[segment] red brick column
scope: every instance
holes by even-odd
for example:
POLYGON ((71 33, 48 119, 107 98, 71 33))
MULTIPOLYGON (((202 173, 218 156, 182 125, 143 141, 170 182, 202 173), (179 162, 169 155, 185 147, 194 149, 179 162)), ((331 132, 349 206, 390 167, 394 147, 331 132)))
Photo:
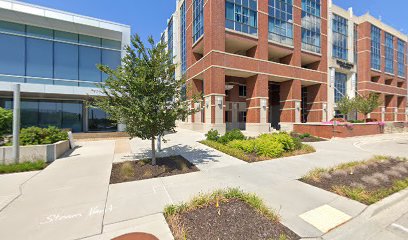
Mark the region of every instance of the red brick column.
POLYGON ((300 109, 296 109, 300 107, 301 97, 301 80, 290 80, 281 83, 280 86, 281 109, 281 114, 280 121, 283 123, 293 123, 300 122, 300 109))
POLYGON ((387 95, 385 98, 385 104, 386 108, 385 121, 396 121, 396 116, 395 112, 397 108, 397 96, 395 95, 387 95))
POLYGON ((258 1, 258 44, 256 48, 255 54, 255 58, 264 60, 268 60, 269 56, 268 51, 268 24, 269 26, 268 19, 268 1, 258 1))
POLYGON ((398 117, 397 121, 406 121, 406 111, 407 101, 407 97, 398 97, 398 117))
POLYGON ((293 3, 294 6, 293 11, 293 21, 294 19, 293 30, 294 31, 293 38, 294 48, 293 55, 291 59, 290 65, 297 66, 301 66, 301 44, 302 40, 301 33, 301 20, 302 8, 301 10, 302 4, 302 0, 294 0, 293 3))
POLYGON ((261 132, 265 132, 269 131, 269 124, 267 123, 268 109, 268 80, 268 75, 258 75, 247 78, 246 82, 247 90, 247 117, 246 126, 248 131, 261 132))
POLYGON ((224 69, 213 67, 204 72, 204 95, 205 117, 205 131, 212 129, 217 129, 220 133, 224 133, 226 129, 224 112, 226 107, 225 104, 225 76, 224 69))
POLYGON ((327 85, 325 84, 317 84, 308 87, 308 97, 307 101, 308 101, 309 112, 307 121, 310 122, 318 122, 327 121, 327 85))
POLYGON ((204 2, 204 56, 212 50, 225 51, 225 0, 209 0, 204 2))

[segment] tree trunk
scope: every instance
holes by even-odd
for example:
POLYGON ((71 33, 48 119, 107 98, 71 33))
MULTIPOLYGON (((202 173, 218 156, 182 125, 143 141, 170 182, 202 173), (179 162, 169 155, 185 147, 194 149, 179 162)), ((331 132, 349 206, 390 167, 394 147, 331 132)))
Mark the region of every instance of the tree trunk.
POLYGON ((156 165, 156 157, 155 142, 155 137, 152 137, 151 143, 152 151, 152 164, 153 166, 156 165))

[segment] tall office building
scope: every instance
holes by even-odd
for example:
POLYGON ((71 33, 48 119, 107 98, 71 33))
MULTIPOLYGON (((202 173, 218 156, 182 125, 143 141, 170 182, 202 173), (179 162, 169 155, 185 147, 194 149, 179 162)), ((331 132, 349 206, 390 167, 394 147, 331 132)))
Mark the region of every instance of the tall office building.
MULTIPOLYGON (((341 115, 337 110, 336 102, 344 96, 354 97, 358 94, 364 95, 370 92, 380 93, 384 103, 382 107, 371 114, 372 118, 388 121, 406 121, 406 48, 407 36, 368 15, 358 17, 353 15, 352 10, 345 10, 332 4, 331 0, 197 0, 177 0, 176 11, 168 22, 168 26, 163 35, 175 57, 175 62, 180 66, 175 75, 187 79, 187 97, 200 92, 205 96, 202 101, 191 106, 203 109, 181 123, 180 126, 203 132, 214 129, 224 132, 229 129, 238 128, 253 132, 267 132, 273 129, 292 130, 295 123, 320 123, 341 115)), ((363 118, 352 113, 348 118, 363 118)))
POLYGON ((97 88, 96 83, 103 83, 107 76, 99 71, 95 65, 102 64, 115 68, 121 64, 121 58, 124 54, 124 46, 130 44, 130 26, 42 7, 25 3, 8 0, 0 0, 0 107, 12 108, 12 95, 13 85, 17 83, 21 84, 21 119, 22 127, 35 126, 45 127, 52 126, 71 129, 75 132, 100 131, 115 131, 119 127, 108 120, 105 113, 98 109, 85 106, 84 101, 90 96, 97 95, 97 88))

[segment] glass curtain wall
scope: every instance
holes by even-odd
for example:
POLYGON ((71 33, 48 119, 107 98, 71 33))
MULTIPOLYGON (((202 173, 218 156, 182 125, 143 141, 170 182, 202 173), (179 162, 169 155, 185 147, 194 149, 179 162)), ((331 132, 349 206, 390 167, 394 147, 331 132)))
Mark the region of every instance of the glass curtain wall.
POLYGON ((226 28, 241 32, 252 35, 257 35, 257 30, 258 26, 257 21, 257 0, 226 0, 226 28))
POLYGON ((335 102, 337 102, 341 100, 342 98, 346 96, 346 92, 347 74, 336 72, 335 75, 335 102))
POLYGON ((193 5, 194 10, 193 13, 193 43, 195 43, 204 33, 204 15, 203 11, 204 1, 202 0, 194 0, 193 5))
POLYGON ((94 87, 96 83, 100 83, 106 80, 107 76, 101 73, 96 67, 97 64, 107 65, 112 68, 118 67, 121 63, 121 42, 117 41, 55 30, 3 21, 0 21, 0 81, 42 84, 94 87))
MULTIPOLYGON (((26 99, 22 99, 21 104, 21 127, 24 128, 34 126, 42 127, 45 128, 51 126, 66 129, 70 129, 74 132, 83 132, 83 103, 80 101, 68 101, 48 100, 26 99)), ((0 106, 12 110, 13 104, 11 99, 0 99, 0 106)))
POLYGON ((321 51, 321 9, 320 0, 302 0, 302 49, 313 52, 320 53, 321 51))
POLYGON ((344 18, 334 14, 333 17, 332 25, 333 33, 333 56, 336 58, 348 61, 348 20, 344 18))
POLYGON ((394 74, 394 38, 391 34, 387 33, 385 33, 385 71, 388 73, 394 74))
POLYGON ((186 5, 185 1, 184 1, 180 9, 181 15, 180 24, 180 28, 181 34, 180 32, 181 40, 181 65, 182 73, 186 73, 185 72, 187 68, 187 61, 186 42, 186 5))
POLYGON ((277 42, 293 46, 293 6, 292 0, 269 0, 269 24, 268 22, 269 28, 269 39, 277 42))
POLYGON ((371 68, 377 70, 381 70, 381 30, 375 26, 373 24, 371 27, 371 68))
POLYGON ((397 58, 398 62, 398 76, 403 77, 405 77, 405 61, 405 42, 399 39, 398 40, 398 54, 397 58))

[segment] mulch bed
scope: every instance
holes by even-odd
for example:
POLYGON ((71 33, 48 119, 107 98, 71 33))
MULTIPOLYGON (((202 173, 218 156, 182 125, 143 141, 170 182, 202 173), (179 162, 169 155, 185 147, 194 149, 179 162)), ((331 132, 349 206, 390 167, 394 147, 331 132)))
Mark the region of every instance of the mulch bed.
POLYGON ((134 161, 130 161, 118 163, 113 164, 110 181, 111 184, 140 180, 161 177, 169 176, 188 173, 198 171, 200 170, 197 167, 181 156, 173 156, 169 157, 157 158, 157 163, 155 166, 151 165, 151 159, 134 161))
MULTIPOLYGON (((300 239, 300 237, 278 222, 274 222, 256 211, 246 203, 240 200, 232 200, 220 204, 219 208, 217 208, 213 205, 197 209, 180 214, 178 224, 183 227, 186 234, 186 239, 199 240, 219 239, 226 240, 243 240, 256 239, 262 240, 277 239, 284 234, 287 238, 285 239, 300 239)), ((173 233, 175 232, 174 226, 170 223, 170 227, 173 233)))
POLYGON ((340 169, 329 172, 322 173, 319 180, 315 180, 302 178, 301 181, 320 188, 333 192, 333 187, 338 186, 344 186, 356 188, 362 188, 368 191, 375 191, 392 187, 395 181, 407 179, 408 177, 408 162, 392 158, 387 160, 368 162, 365 164, 345 169, 340 169))

